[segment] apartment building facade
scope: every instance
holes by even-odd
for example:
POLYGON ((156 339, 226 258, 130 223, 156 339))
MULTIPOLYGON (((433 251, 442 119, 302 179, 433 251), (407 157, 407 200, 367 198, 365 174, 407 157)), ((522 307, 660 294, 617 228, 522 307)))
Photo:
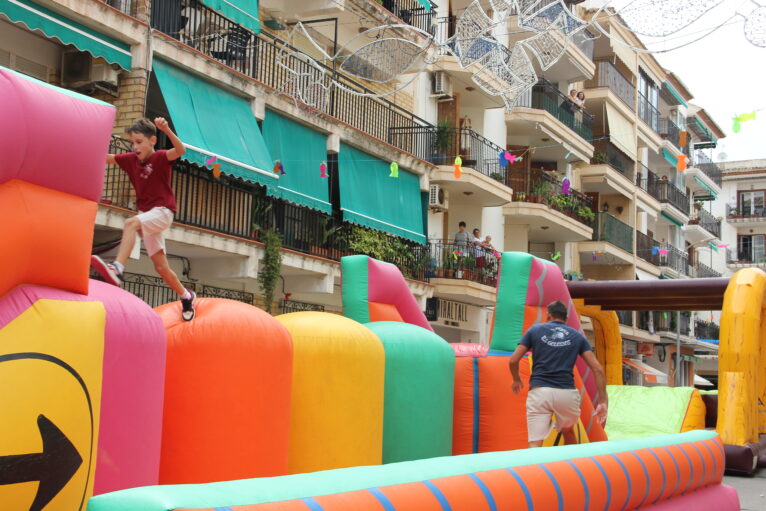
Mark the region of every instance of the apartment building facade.
MULTIPOLYGON (((389 33, 416 46, 433 36, 439 43, 454 44, 458 18, 472 5, 466 0, 444 0, 426 10, 418 0, 351 0, 344 2, 262 0, 252 16, 203 0, 3 0, 0 4, 0 65, 112 102, 118 110, 111 151, 129 151, 123 131, 136 116, 166 116, 190 150, 175 167, 174 184, 180 208, 168 236, 168 254, 175 271, 202 296, 223 296, 263 306, 258 277, 264 252, 262 237, 271 229, 282 235, 281 276, 273 311, 341 310, 339 259, 345 254, 364 253, 398 265, 438 333, 450 342, 487 342, 498 269, 493 254, 454 242, 460 220, 490 236, 496 250, 522 250, 556 262, 570 278, 617 279, 712 276, 722 267, 708 242, 721 239, 716 213, 703 205, 721 192, 720 173, 705 152, 724 134, 692 99, 682 83, 653 59, 603 37, 583 31, 552 66, 545 70, 532 58, 539 81, 510 112, 471 78, 477 69, 463 67, 454 52, 441 50, 427 67, 385 84, 348 75, 338 59, 322 62, 322 55, 343 56, 382 35, 374 28, 394 24, 389 33), (571 87, 586 91, 586 109, 572 108, 565 96, 571 87), (216 177, 206 162, 216 156, 222 174, 216 177), (676 160, 688 156, 686 172, 677 171, 676 160), (454 160, 462 158, 462 176, 455 177, 454 160), (499 159, 506 151, 516 158, 504 166, 499 159), (389 177, 391 162, 397 162, 399 178, 389 177), (305 33, 292 32, 298 21, 304 23, 305 33)), ((113 251, 123 222, 135 209, 132 188, 118 168, 108 168, 97 219, 94 249, 108 256, 113 251)), ((148 257, 137 254, 128 266, 125 288, 155 305, 175 298, 154 274, 148 257)), ((659 343, 674 325, 663 313, 623 313, 623 334, 636 345, 659 343)), ((530 35, 513 15, 505 26, 494 27, 492 49, 501 52, 530 35)), ((608 29, 630 45, 641 46, 637 38, 616 24, 608 29)), ((586 18, 589 14, 575 1, 567 6, 586 18)), ((484 81, 498 80, 484 69, 484 81)))

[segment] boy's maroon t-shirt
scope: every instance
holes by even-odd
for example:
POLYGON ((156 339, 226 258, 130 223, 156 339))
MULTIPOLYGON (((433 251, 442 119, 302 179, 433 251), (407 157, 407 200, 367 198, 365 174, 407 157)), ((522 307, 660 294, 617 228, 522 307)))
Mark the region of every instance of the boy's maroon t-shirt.
POLYGON ((176 201, 171 186, 171 172, 173 163, 167 160, 166 150, 158 150, 153 153, 145 163, 141 162, 135 152, 114 155, 116 162, 128 175, 136 191, 138 211, 145 212, 157 207, 166 207, 175 213, 177 209, 176 201))

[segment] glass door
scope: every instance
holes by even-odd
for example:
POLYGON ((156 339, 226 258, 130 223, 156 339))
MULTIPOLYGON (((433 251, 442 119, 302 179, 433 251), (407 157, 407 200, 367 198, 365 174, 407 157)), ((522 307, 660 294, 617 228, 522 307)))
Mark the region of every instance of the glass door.
POLYGON ((739 209, 742 215, 764 216, 765 196, 765 191, 748 191, 739 193, 739 209))

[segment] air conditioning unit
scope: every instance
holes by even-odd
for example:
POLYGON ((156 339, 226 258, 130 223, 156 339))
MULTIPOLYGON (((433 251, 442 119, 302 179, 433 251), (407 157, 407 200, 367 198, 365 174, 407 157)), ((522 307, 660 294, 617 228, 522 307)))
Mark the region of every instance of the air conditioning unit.
POLYGON ((86 90, 91 89, 95 89, 97 85, 103 87, 116 91, 118 83, 118 78, 119 72, 106 62, 95 62, 93 58, 90 54, 76 50, 69 50, 64 52, 62 56, 61 77, 62 84, 66 87, 86 90))
POLYGON ((445 71, 436 71, 432 73, 432 94, 440 98, 451 98, 453 92, 451 80, 445 71))
POLYGON ((448 204, 446 192, 442 189, 439 185, 431 184, 429 190, 429 208, 433 210, 440 211, 445 210, 448 204))

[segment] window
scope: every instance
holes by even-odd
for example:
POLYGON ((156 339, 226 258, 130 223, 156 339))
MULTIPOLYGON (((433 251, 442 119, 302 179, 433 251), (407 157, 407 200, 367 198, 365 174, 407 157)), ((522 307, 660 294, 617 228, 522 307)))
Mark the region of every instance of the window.
POLYGON ((766 262, 766 235, 759 234, 757 235, 742 235, 738 237, 738 260, 744 262, 753 262, 755 263, 766 262))
POLYGON ((764 216, 764 199, 766 191, 747 191, 745 192, 739 192, 739 209, 742 215, 749 215, 764 216))

